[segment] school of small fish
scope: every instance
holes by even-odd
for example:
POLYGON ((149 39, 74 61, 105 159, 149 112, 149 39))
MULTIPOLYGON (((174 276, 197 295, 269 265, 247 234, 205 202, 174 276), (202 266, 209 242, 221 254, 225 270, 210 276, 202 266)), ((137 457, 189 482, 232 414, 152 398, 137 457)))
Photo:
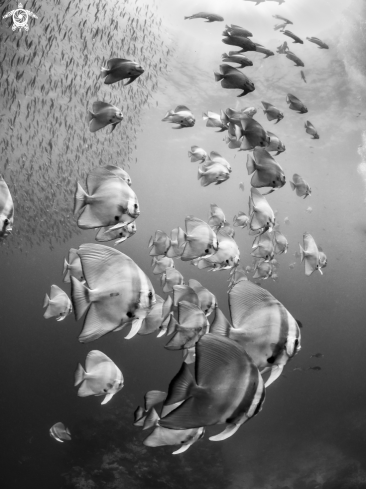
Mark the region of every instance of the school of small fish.
MULTIPOLYGON (((64 80, 57 76, 57 63, 50 66, 44 57, 44 47, 27 45, 27 53, 17 49, 10 64, 17 67, 16 76, 7 77, 2 90, 3 99, 12 104, 19 98, 12 119, 2 120, 4 152, 3 172, 10 186, 0 178, 0 239, 5 242, 13 239, 12 228, 19 229, 17 243, 27 240, 32 244, 36 234, 49 241, 60 236, 57 226, 63 226, 62 236, 71 237, 75 224, 68 210, 73 198, 68 185, 59 186, 58 177, 75 186, 73 199, 75 222, 78 230, 95 229, 97 243, 87 243, 69 250, 63 269, 63 283, 70 283, 70 297, 55 284, 44 298, 45 318, 64 320, 73 312, 77 321, 83 320, 79 341, 83 343, 95 341, 107 334, 125 330, 125 339, 131 340, 136 335, 168 336, 165 349, 182 351, 183 363, 165 391, 151 390, 146 393, 144 406, 136 408, 134 425, 151 431, 144 441, 145 446, 180 445, 174 454, 182 453, 204 436, 207 427, 224 424, 224 430, 209 437, 211 441, 225 440, 262 411, 267 389, 281 374, 286 365, 301 349, 301 323, 268 291, 247 278, 253 272, 253 279, 277 279, 278 256, 287 252, 289 244, 276 219, 276 213, 265 196, 280 190, 287 183, 284 170, 271 154, 279 155, 286 149, 282 142, 253 118, 258 109, 251 107, 237 111, 231 108, 221 109, 219 114, 208 111, 202 116, 207 125, 227 132, 226 142, 229 148, 247 152, 246 170, 251 177, 248 212, 238 211, 231 225, 221 207, 211 202, 208 222, 195 215, 186 216, 184 223, 167 233, 159 228, 149 241, 147 251, 152 258, 152 273, 159 278, 164 298, 157 294, 147 274, 127 255, 116 249, 99 243, 116 240, 115 245, 134 237, 141 209, 129 174, 117 164, 111 163, 108 151, 97 142, 90 151, 99 166, 87 167, 85 130, 94 133, 104 129, 116 136, 119 123, 129 127, 120 138, 125 143, 118 147, 133 146, 137 113, 157 86, 157 70, 163 70, 162 63, 155 62, 161 40, 161 20, 157 21, 149 6, 124 8, 115 0, 109 32, 88 27, 88 18, 107 14, 103 4, 74 3, 70 1, 65 13, 56 12, 53 23, 47 25, 48 47, 59 43, 62 31, 72 42, 73 25, 65 32, 60 26, 68 12, 84 19, 78 45, 82 46, 87 66, 94 40, 111 53, 112 34, 122 17, 131 32, 112 48, 125 57, 105 60, 93 52, 94 61, 90 73, 91 84, 80 91, 76 85, 78 65, 71 53, 57 53, 71 75, 64 80), (230 319, 224 316, 214 295, 197 280, 185 278, 176 267, 180 260, 207 272, 230 270, 228 297, 230 319), (246 228, 254 238, 250 254, 254 266, 242 266, 234 228, 246 228), (66 141, 65 156, 53 141, 59 124, 64 124, 74 140, 66 141), (28 154, 19 156, 20 166, 11 165, 7 151, 14 151, 17 138, 29 148, 28 154), (29 90, 21 102, 14 84, 24 76, 36 95, 28 102, 29 90), (75 91, 79 94, 78 103, 88 107, 86 116, 71 124, 76 109, 69 104, 76 99, 75 91), (38 71, 49 70, 48 80, 42 84, 32 70, 38 60, 38 71), (63 82, 65 100, 56 101, 51 89, 63 82), (49 124, 49 139, 37 137, 42 119, 49 124), (118 92, 120 103, 114 106, 113 85, 118 83, 129 89, 118 92), (35 162, 38 145, 43 145, 48 161, 35 162), (101 84, 107 85, 108 101, 96 100, 101 84), (20 132, 29 117, 33 122, 32 129, 21 137, 20 132), (66 155, 71 143, 78 148, 71 161, 66 155), (101 65, 101 82, 94 74, 94 64, 101 65), (36 103, 40 93, 49 95, 47 102, 36 103), (40 190, 32 194, 26 189, 33 184, 40 190), (50 214, 57 214, 57 221, 50 219, 50 214), (14 225, 14 206, 18 211, 14 225)), ((255 83, 239 70, 254 63, 241 53, 257 51, 268 57, 276 55, 251 39, 252 33, 243 27, 231 23, 223 32, 223 44, 240 47, 240 51, 225 53, 212 82, 220 82, 223 89, 240 90, 239 98, 255 90, 255 83), (238 69, 225 63, 239 63, 238 69)), ((102 404, 109 402, 124 386, 124 376, 117 364, 100 350, 92 350, 86 355, 85 366, 78 365, 75 374, 78 397, 104 396, 102 404)), ((188 153, 191 163, 198 163, 198 178, 202 186, 223 184, 232 174, 231 164, 217 152, 192 145, 188 153)), ((306 277, 327 267, 327 257, 310 233, 304 232, 298 255, 304 264, 306 277)), ((192 132, 197 120, 186 104, 167 111, 162 120, 192 132)), ((264 114, 269 122, 277 124, 285 117, 298 117, 262 100, 264 114)), ((298 197, 311 197, 311 188, 303 177, 295 173, 290 184, 298 197)), ((59 442, 72 440, 70 432, 60 421, 51 427, 49 435, 59 442)), ((293 22, 276 14, 281 23, 273 28, 300 45, 305 42, 285 27, 293 22)), ((288 93, 285 100, 291 110, 304 114, 309 110, 297 96, 288 93)), ((186 17, 185 20, 204 19, 209 23, 224 21, 223 17, 214 13, 200 12, 186 17)), ((302 61, 289 50, 286 41, 277 50, 302 67, 302 61)), ((311 122, 305 121, 306 133, 318 140, 319 134, 311 122)), ((114 152, 114 158, 128 164, 130 153, 114 152)), ((322 41, 310 36, 309 40, 323 50, 330 48, 322 41)), ((247 0, 262 4, 266 0, 247 0)), ((169 50, 163 49, 166 62, 169 50)))

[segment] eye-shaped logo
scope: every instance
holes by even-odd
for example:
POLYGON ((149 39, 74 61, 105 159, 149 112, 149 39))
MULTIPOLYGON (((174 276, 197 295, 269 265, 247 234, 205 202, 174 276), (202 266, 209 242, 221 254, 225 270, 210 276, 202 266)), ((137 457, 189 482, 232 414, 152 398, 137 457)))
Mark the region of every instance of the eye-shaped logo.
POLYGON ((29 30, 28 21, 29 17, 34 17, 32 18, 38 19, 38 17, 32 12, 28 10, 24 10, 22 3, 18 3, 18 8, 7 13, 2 17, 5 19, 12 16, 13 23, 12 30, 14 31, 18 29, 21 31, 23 28, 26 32, 29 30))

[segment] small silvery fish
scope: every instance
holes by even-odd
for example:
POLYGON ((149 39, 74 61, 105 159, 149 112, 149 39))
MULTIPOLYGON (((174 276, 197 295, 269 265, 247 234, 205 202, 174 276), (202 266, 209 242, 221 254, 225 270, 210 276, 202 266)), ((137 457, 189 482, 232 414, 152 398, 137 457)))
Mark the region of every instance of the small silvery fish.
POLYGON ((75 373, 75 387, 81 383, 78 392, 78 396, 85 397, 92 395, 99 396, 106 395, 101 404, 105 404, 118 392, 124 387, 124 380, 122 372, 110 358, 99 350, 92 350, 87 354, 85 365, 85 371, 80 363, 75 373))

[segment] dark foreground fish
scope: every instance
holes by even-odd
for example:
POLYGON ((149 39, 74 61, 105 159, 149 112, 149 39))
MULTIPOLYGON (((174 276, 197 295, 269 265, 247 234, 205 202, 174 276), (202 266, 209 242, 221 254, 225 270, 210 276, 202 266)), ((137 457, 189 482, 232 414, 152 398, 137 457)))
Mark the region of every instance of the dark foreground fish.
POLYGON ((228 89, 239 89, 243 90, 243 93, 237 96, 239 97, 243 96, 255 90, 255 86, 253 82, 245 75, 240 71, 226 64, 221 64, 220 69, 221 73, 214 72, 215 81, 221 81, 221 87, 228 89))
POLYGON ((200 18, 207 19, 206 22, 224 21, 224 19, 223 17, 218 15, 205 12, 199 12, 199 13, 189 16, 184 17, 185 20, 189 20, 196 19, 200 18))
POLYGON ((252 37, 253 35, 251 32, 240 26, 231 24, 231 26, 226 25, 226 28, 222 34, 224 36, 231 36, 248 37, 252 37))

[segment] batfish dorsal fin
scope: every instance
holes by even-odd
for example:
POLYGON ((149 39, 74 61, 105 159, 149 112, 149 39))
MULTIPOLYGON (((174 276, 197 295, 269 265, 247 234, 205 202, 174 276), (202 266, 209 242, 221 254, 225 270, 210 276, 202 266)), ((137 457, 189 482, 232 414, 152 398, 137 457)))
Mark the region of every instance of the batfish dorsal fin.
POLYGON ((252 308, 266 306, 274 302, 278 302, 267 290, 247 280, 242 280, 233 286, 229 293, 229 304, 232 322, 234 328, 238 327, 243 324, 248 313, 252 308))

